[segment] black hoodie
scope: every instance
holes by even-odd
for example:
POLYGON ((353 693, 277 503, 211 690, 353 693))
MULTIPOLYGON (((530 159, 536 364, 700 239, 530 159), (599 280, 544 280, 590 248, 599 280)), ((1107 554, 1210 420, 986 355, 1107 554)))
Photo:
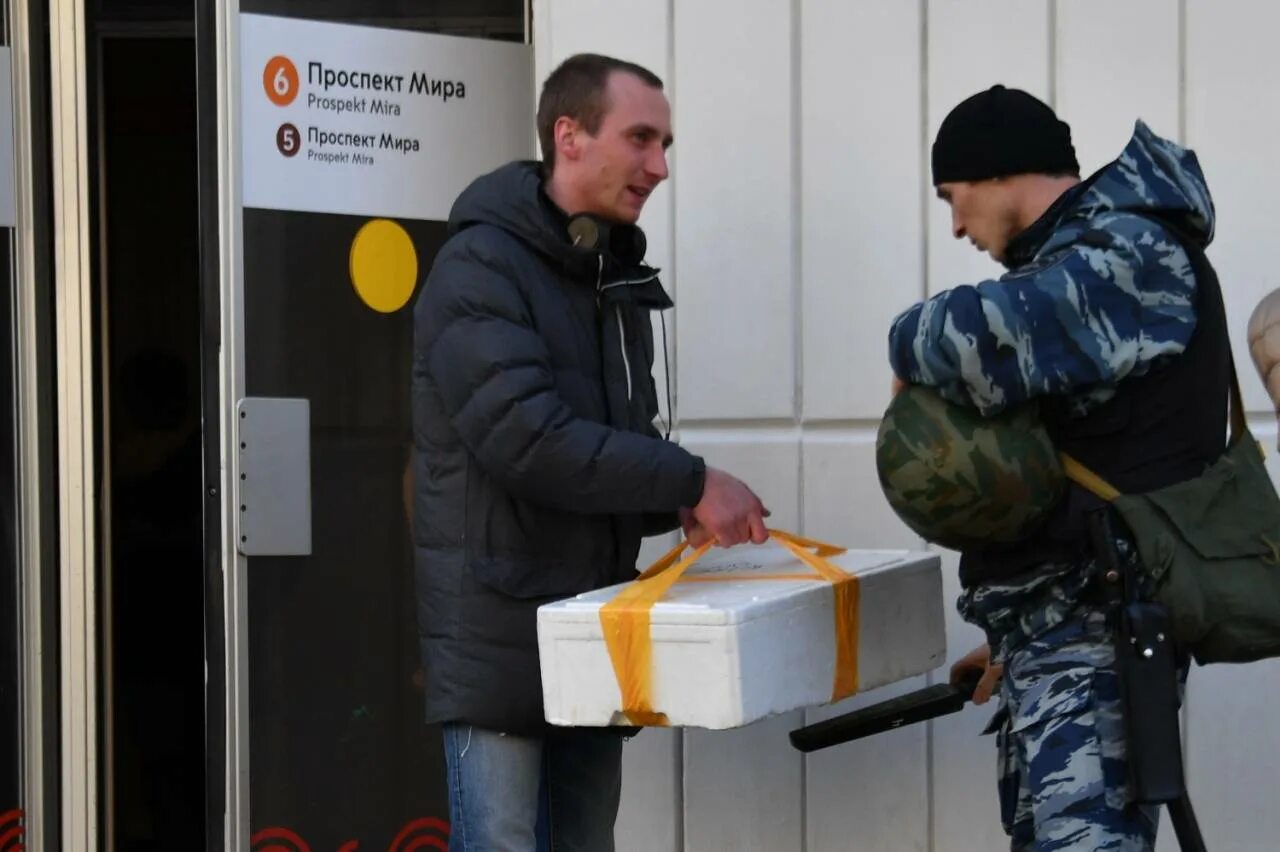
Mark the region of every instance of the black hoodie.
POLYGON ((659 408, 651 372, 655 352, 649 312, 672 305, 652 269, 570 244, 563 215, 545 197, 538 163, 513 163, 476 180, 458 199, 449 218, 450 237, 438 256, 415 304, 413 381, 415 561, 428 721, 460 721, 511 733, 533 733, 544 727, 535 620, 538 605, 633 578, 641 536, 674 528, 676 510, 700 500, 704 476, 703 461, 661 438, 652 424, 659 408))

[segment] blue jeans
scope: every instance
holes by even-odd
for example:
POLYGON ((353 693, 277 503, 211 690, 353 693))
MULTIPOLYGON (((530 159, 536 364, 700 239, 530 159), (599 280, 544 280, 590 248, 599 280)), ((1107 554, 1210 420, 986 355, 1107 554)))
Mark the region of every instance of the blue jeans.
POLYGON ((622 737, 610 729, 573 728, 551 729, 543 736, 527 737, 504 734, 460 723, 448 723, 443 728, 449 787, 451 827, 449 852, 613 852, 614 827, 620 799, 622 737))

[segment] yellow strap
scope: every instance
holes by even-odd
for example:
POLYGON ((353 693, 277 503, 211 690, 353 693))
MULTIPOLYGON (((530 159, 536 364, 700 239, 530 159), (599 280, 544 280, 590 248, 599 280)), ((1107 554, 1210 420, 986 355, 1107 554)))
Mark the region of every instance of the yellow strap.
MULTIPOLYGON (((647 569, 637 577, 637 581, 646 580, 666 570, 677 562, 682 554, 689 546, 689 542, 685 540, 661 557, 647 569)), ((705 552, 709 545, 703 547, 701 552, 705 552)))
POLYGON ((668 722, 665 715, 654 711, 652 704, 652 646, 650 634, 650 612, 652 607, 694 562, 698 560, 711 546, 710 541, 680 561, 680 556, 689 545, 686 540, 661 558, 610 601, 602 606, 599 614, 604 638, 621 692, 623 709, 633 725, 666 726, 668 722))
POLYGON ((1112 502, 1122 494, 1110 484, 1071 456, 1065 453, 1060 453, 1059 457, 1066 476, 1106 502, 1112 502))
MULTIPOLYGON (((681 558, 690 545, 686 540, 659 559, 613 599, 602 606, 599 615, 605 641, 620 689, 623 711, 634 725, 663 726, 669 724, 667 717, 654 709, 652 701, 652 650, 650 615, 653 606, 712 545, 706 544, 681 558)), ((828 562, 825 558, 845 552, 842 548, 771 529, 769 535, 815 571, 816 575, 788 574, 767 575, 768 579, 828 580, 834 585, 835 602, 836 666, 832 699, 836 701, 857 692, 859 586, 857 578, 828 562)), ((687 578, 701 582, 731 581, 745 579, 744 575, 723 574, 687 578)), ((765 580, 766 575, 746 575, 765 580)))
POLYGON ((836 656, 832 701, 837 701, 855 694, 858 687, 858 655, 860 588, 857 578, 827 561, 824 557, 838 555, 846 551, 841 548, 779 532, 772 535, 801 560, 833 584, 835 625, 836 656), (812 548, 817 552, 811 553, 806 548, 812 548))

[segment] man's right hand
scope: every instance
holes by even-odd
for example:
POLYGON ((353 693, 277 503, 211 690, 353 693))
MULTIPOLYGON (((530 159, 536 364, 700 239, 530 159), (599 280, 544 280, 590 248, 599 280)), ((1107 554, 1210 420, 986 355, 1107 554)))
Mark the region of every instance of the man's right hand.
POLYGON ((749 541, 762 545, 769 537, 764 521, 770 513, 751 489, 742 482, 724 471, 708 467, 705 474, 703 493, 700 501, 692 510, 693 517, 714 539, 719 546, 728 547, 749 541))
POLYGON ((678 510, 682 531, 689 545, 696 550, 708 542, 712 541, 712 536, 694 517, 692 508, 682 507, 678 510))
POLYGON ((978 705, 985 704, 991 697, 1003 674, 1003 664, 992 665, 990 661, 990 647, 985 644, 965 655, 951 667, 950 684, 957 685, 971 672, 981 672, 981 676, 972 699, 973 703, 978 705))

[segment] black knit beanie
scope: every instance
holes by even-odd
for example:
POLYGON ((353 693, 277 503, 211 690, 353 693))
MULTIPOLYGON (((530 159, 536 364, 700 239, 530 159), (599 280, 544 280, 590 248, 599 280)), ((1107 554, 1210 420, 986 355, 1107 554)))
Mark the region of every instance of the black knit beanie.
POLYGON ((974 181, 1019 174, 1079 174, 1079 167, 1072 144, 1069 126, 1057 118, 1050 107, 1026 92, 997 85, 960 102, 946 117, 940 127, 932 149, 933 182, 935 186, 946 182, 974 181))

